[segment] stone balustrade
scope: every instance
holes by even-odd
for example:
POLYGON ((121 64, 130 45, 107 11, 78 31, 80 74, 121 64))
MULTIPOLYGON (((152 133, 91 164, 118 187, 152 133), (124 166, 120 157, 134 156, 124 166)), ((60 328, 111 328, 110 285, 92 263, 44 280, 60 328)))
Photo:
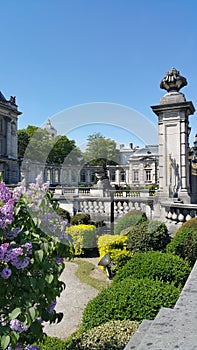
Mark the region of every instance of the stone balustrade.
POLYGON ((165 217, 169 223, 179 224, 180 225, 184 222, 189 220, 192 218, 197 217, 197 204, 189 204, 177 203, 173 203, 169 204, 169 205, 164 203, 162 206, 164 208, 165 212, 165 217))

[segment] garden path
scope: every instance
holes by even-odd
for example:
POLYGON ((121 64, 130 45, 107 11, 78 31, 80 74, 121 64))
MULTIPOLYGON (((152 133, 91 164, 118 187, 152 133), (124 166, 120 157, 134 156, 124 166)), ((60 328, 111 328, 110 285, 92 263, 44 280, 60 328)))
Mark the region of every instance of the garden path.
MULTIPOLYGON (((57 337, 62 339, 66 338, 78 329, 80 325, 83 311, 87 303, 96 296, 99 292, 98 290, 90 286, 80 282, 78 278, 74 275, 77 269, 77 265, 73 262, 65 262, 65 268, 60 278, 66 285, 66 287, 61 294, 60 298, 57 299, 56 312, 63 312, 63 318, 61 322, 57 324, 45 324, 44 331, 48 336, 57 337)), ((98 266, 98 258, 84 258, 84 260, 88 261, 94 264, 95 266, 92 277, 103 280, 105 276, 98 266)))

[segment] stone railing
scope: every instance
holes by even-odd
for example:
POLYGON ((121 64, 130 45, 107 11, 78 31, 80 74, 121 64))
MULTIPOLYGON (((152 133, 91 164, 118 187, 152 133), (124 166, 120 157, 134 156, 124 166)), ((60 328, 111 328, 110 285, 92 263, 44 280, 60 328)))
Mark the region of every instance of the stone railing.
POLYGON ((180 225, 184 222, 189 220, 192 218, 197 217, 197 204, 189 204, 175 203, 167 204, 163 203, 162 206, 163 207, 165 211, 164 216, 165 214, 165 217, 169 223, 179 224, 180 225))

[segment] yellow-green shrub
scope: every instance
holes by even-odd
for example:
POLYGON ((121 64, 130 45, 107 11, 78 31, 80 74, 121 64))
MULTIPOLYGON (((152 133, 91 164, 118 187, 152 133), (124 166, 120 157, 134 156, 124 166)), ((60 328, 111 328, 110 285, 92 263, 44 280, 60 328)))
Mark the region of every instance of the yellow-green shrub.
MULTIPOLYGON (((127 238, 126 236, 114 235, 107 234, 107 235, 100 236, 98 239, 98 246, 99 254, 101 258, 107 253, 109 253, 110 257, 110 258, 114 263, 117 269, 121 266, 119 265, 124 265, 123 261, 125 261, 125 263, 132 254, 133 253, 126 251, 127 245, 127 238)), ((101 268, 104 272, 104 268, 101 267, 101 268)))
POLYGON ((100 257, 102 257, 107 253, 111 253, 109 252, 113 249, 121 249, 121 250, 127 247, 127 236, 114 235, 106 234, 107 235, 100 236, 98 239, 98 245, 99 253, 100 257))
POLYGON ((74 247, 75 253, 76 255, 80 255, 84 253, 84 249, 93 248, 96 246, 96 227, 93 225, 87 225, 81 224, 79 225, 74 225, 67 228, 67 234, 70 234, 73 240, 74 247))

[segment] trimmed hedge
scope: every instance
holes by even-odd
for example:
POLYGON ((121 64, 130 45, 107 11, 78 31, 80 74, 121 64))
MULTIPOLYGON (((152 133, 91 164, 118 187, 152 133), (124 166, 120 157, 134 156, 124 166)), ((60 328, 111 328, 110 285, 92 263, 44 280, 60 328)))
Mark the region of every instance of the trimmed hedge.
POLYGON ((121 268, 132 258, 133 254, 132 252, 127 250, 125 248, 123 249, 112 249, 109 254, 110 256, 111 261, 113 262, 115 266, 115 270, 117 271, 121 268))
POLYGON ((71 218, 71 225, 78 225, 82 224, 86 225, 90 224, 91 219, 89 214, 87 213, 79 213, 75 215, 71 218))
POLYGON ((66 232, 72 236, 75 254, 78 255, 84 254, 84 250, 87 249, 95 248, 96 246, 96 227, 93 225, 85 225, 79 224, 81 225, 74 225, 67 228, 66 232))
POLYGON ((156 250, 165 251, 165 249, 167 245, 170 241, 171 239, 166 226, 163 222, 157 221, 145 221, 140 223, 136 226, 131 228, 127 236, 128 238, 127 245, 128 243, 128 249, 132 250, 134 252, 143 252, 151 250, 156 250))
POLYGON ((197 258, 197 218, 193 218, 187 222, 183 223, 183 225, 179 228, 171 242, 167 247, 167 252, 169 252, 177 255, 184 259, 188 260, 190 264, 190 267, 194 265, 197 258))
POLYGON ((142 212, 139 210, 132 210, 129 212, 123 217, 118 221, 114 228, 114 232, 116 235, 122 233, 120 232, 127 228, 130 227, 134 226, 146 220, 147 220, 146 214, 142 212))
POLYGON ((154 281, 147 278, 143 279, 133 279, 129 277, 117 283, 113 283, 109 287, 100 292, 98 296, 89 302, 84 310, 82 318, 82 328, 84 332, 94 327, 104 323, 110 320, 121 320, 125 319, 141 321, 144 319, 154 319, 162 306, 165 307, 172 308, 176 302, 181 291, 181 287, 175 287, 174 285, 160 281, 154 281))
POLYGON ((135 321, 124 320, 122 321, 111 321, 99 326, 92 329, 78 337, 74 338, 71 343, 66 349, 69 350, 123 350, 126 345, 129 341, 131 337, 136 331, 139 325, 139 323, 135 321))
POLYGON ((99 254, 101 257, 105 255, 106 253, 110 253, 111 250, 116 249, 125 249, 127 246, 127 238, 126 236, 114 235, 107 234, 99 237, 98 240, 97 247, 98 245, 99 254))
POLYGON ((60 207, 56 209, 57 214, 64 220, 68 220, 69 223, 71 219, 70 213, 66 210, 60 207))
POLYGON ((123 280, 128 277, 137 278, 143 278, 147 277, 154 280, 160 280, 164 282, 174 283, 175 286, 181 285, 183 287, 191 271, 191 269, 188 263, 179 257, 169 253, 164 253, 157 251, 150 251, 145 253, 136 253, 126 264, 123 268, 118 271, 113 280, 113 283, 119 282, 123 280))

